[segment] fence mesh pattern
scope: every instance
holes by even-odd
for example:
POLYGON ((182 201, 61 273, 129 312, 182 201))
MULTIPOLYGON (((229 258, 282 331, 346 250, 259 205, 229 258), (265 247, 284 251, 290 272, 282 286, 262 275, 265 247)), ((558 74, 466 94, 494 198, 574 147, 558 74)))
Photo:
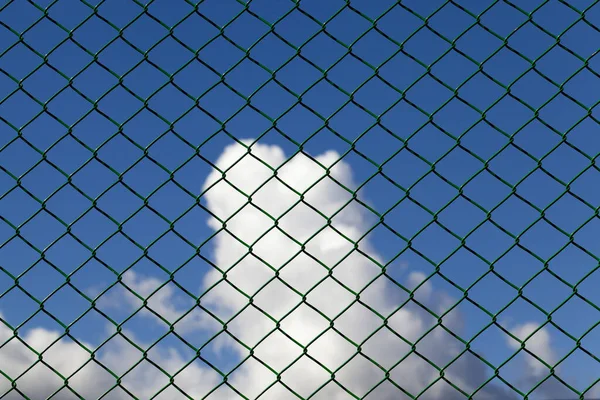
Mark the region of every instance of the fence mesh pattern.
POLYGON ((1 0, 0 11, 0 398, 5 399, 180 399, 451 399, 590 398, 600 395, 599 233, 600 173, 596 161, 600 148, 597 108, 600 90, 600 5, 590 0, 326 0, 1 0))

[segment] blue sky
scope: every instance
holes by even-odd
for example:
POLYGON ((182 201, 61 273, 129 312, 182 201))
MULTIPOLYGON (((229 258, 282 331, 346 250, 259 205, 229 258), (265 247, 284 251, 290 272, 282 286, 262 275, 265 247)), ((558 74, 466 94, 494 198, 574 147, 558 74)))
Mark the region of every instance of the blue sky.
MULTIPOLYGON (((198 293, 200 279, 211 266, 173 232, 159 238, 176 218, 174 230, 198 247, 213 233, 205 224, 209 214, 193 202, 218 155, 234 139, 261 137, 259 143, 280 145, 290 156, 297 150, 296 141, 312 156, 333 149, 344 155, 361 187, 357 197, 382 215, 404 197, 384 218, 387 224, 412 244, 380 225, 369 236, 386 262, 401 253, 389 267, 389 274, 400 281, 410 271, 433 272, 437 262, 443 276, 465 289, 490 268, 518 287, 545 266, 572 286, 598 265, 600 224, 593 208, 599 202, 598 169, 591 165, 600 148, 595 109, 599 86, 597 49, 600 8, 591 1, 456 1, 435 12, 445 1, 405 1, 377 21, 377 32, 365 17, 375 19, 394 4, 390 1, 354 1, 338 14, 345 1, 301 1, 296 11, 292 1, 253 0, 247 8, 233 0, 204 1, 197 7, 202 19, 186 1, 153 1, 146 12, 133 1, 105 0, 82 26, 97 2, 60 0, 51 5, 44 20, 41 11, 51 2, 0 1, 0 267, 15 276, 35 265, 18 283, 40 302, 65 281, 52 264, 67 274, 85 264, 71 279, 73 285, 92 296, 112 284, 116 276, 106 266, 120 272, 140 258, 133 269, 163 279, 168 276, 139 249, 151 244, 147 254, 169 272, 186 263, 174 276, 188 290, 198 293), (90 200, 69 185, 67 178, 113 220, 92 209, 90 200), (23 225, 41 206, 34 196, 55 216, 42 212, 23 225), (290 13, 273 28, 279 38, 257 16, 271 23, 290 13), (67 224, 81 243, 69 236, 57 217, 67 224), (327 24, 326 33, 305 15, 327 24), (137 245, 115 231, 123 220, 122 229, 137 245), (162 218, 144 206, 143 198, 152 193, 147 202, 162 218), (586 22, 569 7, 586 11, 586 22), (72 42, 55 21, 72 31, 72 42), (436 212, 439 224, 428 225, 436 212), (550 35, 560 35, 560 48, 550 35), (118 174, 129 188, 116 183, 118 174), (204 93, 195 108, 193 99, 204 93), (97 248, 95 261, 89 248, 97 248)), ((14 280, 4 271, 0 276, 0 309, 6 322, 16 327, 37 310, 39 305, 13 287, 14 280)), ((523 295, 549 313, 572 294, 572 289, 545 271, 523 289, 523 295)), ((517 291, 491 273, 467 292, 470 299, 495 314, 517 296, 517 291)), ((574 296, 551 317, 564 330, 577 338, 598 320, 599 311, 574 296)), ((66 286, 45 301, 45 309, 67 325, 89 308, 89 303, 66 286)), ((566 360, 563 368, 587 386, 600 372, 598 363, 579 351, 566 360)), ((526 321, 543 322, 547 316, 520 298, 498 317, 507 327, 526 321)), ((71 329, 74 335, 99 344, 105 336, 103 317, 92 311, 71 329)), ((493 327, 472 344, 496 365, 511 354, 511 349, 487 345, 505 334, 493 327)), ((473 335, 489 322, 489 316, 465 301, 460 306, 466 316, 465 338, 473 335)), ((598 302, 599 271, 578 285, 578 294, 592 302, 598 302)), ((557 353, 566 354, 575 344, 554 327, 550 329, 557 353)), ((438 275, 432 277, 433 286, 457 298, 463 293, 438 275)), ((40 312, 19 331, 38 326, 63 329, 40 312)), ((587 335, 581 346, 599 355, 600 327, 587 335)), ((129 325, 143 337, 151 338, 158 333, 136 318, 129 325)), ((211 259, 211 242, 201 248, 201 255, 211 259)), ((128 315, 111 309, 117 319, 128 315)))

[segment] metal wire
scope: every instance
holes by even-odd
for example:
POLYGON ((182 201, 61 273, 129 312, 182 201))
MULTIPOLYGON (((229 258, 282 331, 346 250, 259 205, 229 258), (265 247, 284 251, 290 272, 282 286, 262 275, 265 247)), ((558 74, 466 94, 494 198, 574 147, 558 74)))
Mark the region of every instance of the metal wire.
MULTIPOLYGON (((554 368, 579 349, 599 363, 600 359, 580 343, 599 323, 574 336, 553 321, 553 314, 575 297, 596 310, 600 309, 577 289, 596 270, 596 266, 575 282, 567 281, 548 266, 566 246, 574 246, 598 262, 598 256, 575 240, 575 235, 586 223, 598 217, 598 205, 572 192, 571 185, 588 170, 596 170, 596 156, 567 138, 584 121, 598 122, 592 112, 599 99, 586 102, 564 89, 581 72, 600 78, 590 65, 597 50, 590 54, 570 48, 564 37, 583 25, 595 33, 600 30, 589 18, 599 1, 582 6, 574 0, 540 1, 528 8, 516 1, 500 0, 477 3, 456 0, 416 3, 412 1, 381 2, 370 14, 361 2, 343 1, 317 6, 300 1, 283 1, 285 10, 273 17, 259 0, 223 1, 224 13, 208 13, 203 9, 209 1, 181 1, 188 11, 173 18, 164 8, 154 11, 155 1, 124 0, 125 22, 106 16, 107 2, 10 0, 0 5, 0 27, 6 40, 0 51, 0 72, 4 79, 0 110, 0 170, 3 174, 0 202, 19 192, 36 203, 36 211, 18 222, 15 209, 0 212, 3 228, 2 247, 20 241, 37 254, 36 259, 17 273, 8 266, 12 261, 0 257, 0 273, 11 282, 0 294, 0 300, 19 290, 37 305, 35 310, 17 326, 0 319, 13 333, 1 346, 20 339, 19 332, 37 315, 45 315, 61 327, 63 335, 55 340, 70 338, 93 356, 97 355, 70 332, 92 310, 116 327, 116 332, 97 347, 122 334, 122 327, 148 304, 149 299, 168 284, 174 284, 193 299, 195 306, 173 322, 162 318, 170 332, 177 332, 176 325, 196 308, 211 313, 203 304, 205 294, 195 295, 177 280, 177 272, 198 257, 226 276, 242 259, 225 270, 204 254, 213 236, 197 244, 175 226, 196 208, 215 216, 202 202, 211 187, 197 194, 178 178, 182 170, 198 160, 221 174, 220 182, 226 182, 228 170, 221 170, 206 153, 212 142, 221 136, 250 150, 265 137, 273 134, 293 148, 292 155, 308 155, 307 148, 326 131, 346 148, 336 162, 356 156, 366 166, 358 188, 336 183, 352 196, 348 202, 358 203, 378 219, 357 241, 342 234, 360 252, 358 244, 374 231, 383 228, 403 242, 384 263, 367 256, 380 270, 379 276, 395 281, 388 269, 408 251, 418 255, 432 267, 427 277, 397 309, 416 299, 414 294, 431 279, 439 279, 460 294, 458 301, 442 315, 428 309, 440 322, 459 304, 469 303, 487 316, 486 323, 470 338, 457 337, 464 349, 445 366, 431 363, 443 380, 445 369, 470 350, 477 337, 494 325, 515 339, 519 339, 497 322, 501 313, 523 299, 544 314, 546 321, 539 327, 552 326, 574 341, 574 349, 551 366, 534 355, 549 371, 535 387, 522 391, 499 373, 519 351, 497 364, 482 360, 494 373, 471 394, 448 379, 444 380, 468 399, 493 380, 504 382, 516 397, 528 398, 545 380, 556 379, 581 398, 592 387, 576 388, 555 374, 554 368), (539 306, 523 293, 542 274, 550 274, 569 288, 570 294, 550 310, 539 306), (136 293, 122 277, 140 259, 149 259, 169 277, 151 293, 136 293), (497 270, 496 263, 516 248, 525 252, 544 266, 517 285, 497 270), (540 256, 522 244, 523 238, 541 220, 566 237, 567 242, 548 256, 540 256), (144 304, 120 323, 97 306, 100 299, 115 288, 123 286, 144 304), (569 231, 547 218, 548 211, 568 193, 592 214, 579 226, 569 231), (193 254, 174 268, 165 267, 149 255, 154 245, 171 233, 193 248, 193 254), (497 310, 489 310, 471 294, 478 284, 493 275, 518 293, 497 310), (468 252, 488 269, 465 286, 459 284, 444 272, 444 264, 460 251, 468 252), (565 180, 546 168, 544 161, 560 146, 573 150, 589 163, 576 175, 565 180), (88 303, 89 308, 67 324, 47 308, 47 303, 64 288, 70 288, 88 303), (468 246, 468 239, 482 226, 492 225, 513 241, 491 258, 468 246), (517 232, 508 230, 492 215, 515 198, 535 210, 537 217, 517 232), (74 276, 90 262, 96 262, 113 275, 113 282, 93 297, 73 283, 74 276), (540 207, 518 191, 533 174, 544 171, 562 190, 540 207), (42 299, 30 293, 22 282, 32 270, 44 262, 61 275, 61 282, 42 299), (124 237, 141 252, 141 256, 121 270, 97 255, 114 237, 124 237), (502 200, 483 205, 468 195, 466 188, 485 174, 493 177, 509 190, 502 200), (456 192, 444 205, 434 210, 412 193, 431 176, 441 180, 456 192), (394 209, 407 200, 428 216, 428 222, 409 234, 402 234, 390 221, 394 209), (440 228, 460 244, 439 259, 414 245, 432 226, 440 228), (464 201, 486 216, 480 222, 459 233, 441 220, 445 211, 464 201), (126 225, 145 211, 167 224, 161 234, 146 243, 127 233, 126 225), (491 165, 510 149, 534 163, 529 173, 512 180, 497 173, 491 165), (52 261, 48 253, 67 237, 86 250, 86 258, 70 271, 52 261), (557 97, 568 99, 582 113, 570 126, 558 128, 541 116, 557 97), (533 154, 516 138, 535 123, 559 137, 543 154, 533 154), (468 178, 459 183, 445 177, 443 162, 458 150, 480 163, 468 178), (90 203, 76 218, 65 218, 48 205, 68 187, 90 203), (93 245, 74 228, 93 212, 112 222, 111 233, 93 245), (168 185, 174 185, 193 202, 175 215, 152 205, 152 200, 168 185), (42 248, 23 231, 42 214, 65 228, 42 248), (251 144, 242 141, 231 129, 248 109, 268 123, 251 144), (559 79, 538 66, 546 55, 559 50, 579 63, 572 73, 559 79), (379 210, 362 199, 361 190, 381 178, 395 190, 387 209, 379 210), (494 123, 489 115, 508 99, 530 113, 514 129, 494 123), (190 153, 184 162, 170 166, 151 152, 167 137, 178 139, 190 153), (181 133, 178 125, 199 110, 218 129, 198 140, 181 133), (63 181, 41 195, 24 183, 40 165, 49 166, 63 181), (406 153, 425 166, 418 177, 405 184, 389 171, 394 161, 406 153), (288 116, 300 108, 318 122, 316 128, 300 140, 283 127, 288 116), (431 127, 453 143, 432 159, 413 143, 431 127), (469 135, 481 129, 494 130, 506 143, 490 152, 476 152, 466 142, 469 135), (553 89, 551 94, 533 102, 517 94, 519 82, 533 73, 553 89), (92 164, 109 173, 112 183, 95 194, 84 188, 77 177, 92 164), (74 141, 87 157, 75 168, 66 167, 49 155, 66 140, 74 141), (335 126, 335 121, 349 106, 372 119, 353 137, 335 126), (151 190, 140 190, 129 174, 144 162, 152 165, 165 180, 151 190), (315 41, 325 38, 345 50, 326 67, 307 54, 315 41), (120 169, 104 159, 103 151, 117 141, 136 150, 137 156, 120 169), (116 216, 100 204, 117 187, 133 195, 125 217, 116 216), (162 132, 149 140, 129 134, 125 127, 141 115, 149 115, 162 132), (547 48, 533 56, 513 44, 516 35, 532 35, 533 28, 551 42, 547 48), (334 89, 344 100, 325 110, 305 100, 320 84, 334 89), (274 113, 256 99, 272 84, 294 99, 274 113), (39 119, 58 126, 61 134, 42 147, 27 135, 39 119), (176 43, 187 59, 169 68, 151 56, 166 42, 176 43), (499 43, 493 48, 485 48, 485 56, 464 50, 461 41, 476 30, 499 43), (544 11, 559 4, 574 17, 558 31, 539 21, 544 11), (350 12, 367 28, 350 39, 332 27, 341 14, 350 12), (366 106, 356 98, 373 82, 395 99, 383 105, 366 106), (477 101, 464 94, 470 84, 482 78, 502 92, 491 101, 481 98, 477 101), (225 88, 240 101, 240 107, 220 113, 211 106, 211 92, 225 88), (93 116, 100 116, 110 133, 92 142, 76 132, 93 116), (511 53, 505 69, 524 62, 527 66, 508 80, 487 68, 502 52, 511 53), (102 56, 115 45, 123 45, 139 60, 131 65, 106 64, 102 56), (456 104, 474 115, 458 132, 439 120, 456 104), (410 49, 416 37, 425 33, 444 48, 426 59, 410 49), (229 33, 232 25, 249 17, 264 29, 250 41, 229 33), (393 50, 381 53, 377 61, 356 50, 371 33, 393 50), (361 67, 351 72, 362 80, 351 88, 332 77, 336 67, 350 60, 361 67), (179 81, 191 67, 202 67, 215 79, 200 89, 179 81), (244 55, 230 64, 205 53, 220 40, 244 55), (393 150, 384 144, 371 154, 359 145, 376 129, 395 141, 393 150), (38 155, 40 159, 17 172, 6 160, 11 156, 20 157, 17 146, 24 146, 38 155), (402 105, 410 107, 422 122, 411 126, 385 122, 402 105), (281 48, 272 51, 281 59, 274 67, 254 55, 268 40, 277 40, 281 48), (203 24, 211 31, 194 44, 180 33, 187 23, 203 24), (465 66, 460 80, 443 78, 448 58, 459 55, 465 66), (45 47, 32 37, 40 26, 51 26, 62 38, 45 47), (42 95, 44 84, 34 79, 38 72, 53 73, 63 86, 47 95, 42 95), (382 72, 400 55, 422 71, 412 76, 396 65, 392 77, 382 72), (281 78, 295 61, 311 67, 315 75, 301 74, 296 82, 281 78), (166 112, 153 105, 165 90, 172 90, 181 100, 166 112), (118 90, 142 104, 134 110, 126 104, 112 108, 105 106, 118 90), (432 97, 424 81, 450 93, 444 99, 424 106, 416 97, 432 97), (68 92, 85 111, 71 114, 54 106, 68 92), (248 81, 233 79, 240 70, 251 74, 254 69, 269 76, 248 90, 248 81), (86 62, 56 63, 67 44, 86 57, 86 62), (76 6, 85 10, 85 18, 64 22, 55 10, 76 6), (290 18, 302 19, 294 29, 313 29, 298 41, 283 32, 290 18), (151 42, 143 45, 129 36, 140 20, 155 24, 142 33, 151 42), (519 22, 486 20, 500 5, 510 11, 519 22), (399 26, 409 26, 412 31, 400 38, 381 27, 390 18, 399 26), (87 73, 88 82, 110 80, 95 96, 78 84, 87 73), (143 67, 152 71, 140 84, 127 80, 143 67), (17 67, 26 64, 26 54, 13 56, 19 50, 36 59, 37 66, 28 70, 17 67), (469 21, 463 24, 444 16, 449 8, 469 21), (110 38, 96 45, 93 39, 104 35, 98 23, 110 32, 110 38), (36 18, 15 15, 26 5, 36 18), (31 103, 37 107, 35 113, 15 112, 31 103), (324 18, 318 9, 336 8, 324 18), (435 23, 437 17, 444 19, 444 29, 435 23), (2 59, 17 62, 2 66, 2 59), (400 11, 407 19, 395 19, 400 11), (451 27, 462 31, 452 35, 451 27)), ((0 372, 12 386, 0 399, 18 394, 28 399, 21 376, 7 374, 0 358, 0 372)), ((54 371, 65 384, 50 397, 59 397, 65 387, 75 398, 84 398, 68 386, 70 377, 54 371)), ((107 398, 133 367, 124 373, 109 371, 114 381, 103 397, 107 398)), ((396 383, 399 395, 419 398, 438 381, 432 381, 419 393, 407 393, 396 383)), ((389 373, 409 355, 384 370, 385 378, 371 390, 390 380, 389 373)), ((28 346, 38 357, 31 367, 45 363, 43 354, 28 346)), ((260 160, 276 176, 286 164, 274 167, 260 160)), ((237 212, 220 222, 224 232, 237 212)), ((300 202, 315 183, 304 192, 292 189, 300 202)), ((186 343, 198 356, 204 347, 186 343)), ((271 318, 277 325, 295 310, 290 310, 283 317, 271 318)), ((260 209, 275 225, 281 220, 260 209)), ((360 305, 361 292, 349 290, 360 305)), ((330 271, 337 266, 314 260, 330 271)), ((249 199, 257 194, 235 189, 249 199)), ((331 177, 329 167, 324 167, 323 179, 331 177)), ((361 397, 349 392, 349 398, 371 398, 368 393, 361 397)), ((250 252, 255 243, 240 242, 250 252)), ((314 310, 333 324, 334 318, 314 310)), ((322 214, 328 227, 333 217, 322 214)), ((305 293, 295 292, 305 298, 320 282, 305 293)), ((333 380, 343 365, 337 371, 328 370, 333 380)), ((296 242, 303 248, 318 232, 304 243, 296 242)), ((274 271, 285 266, 267 266, 274 271)), ((361 344, 349 340, 360 351, 361 344)), ((175 376, 162 370, 170 380, 175 376)))

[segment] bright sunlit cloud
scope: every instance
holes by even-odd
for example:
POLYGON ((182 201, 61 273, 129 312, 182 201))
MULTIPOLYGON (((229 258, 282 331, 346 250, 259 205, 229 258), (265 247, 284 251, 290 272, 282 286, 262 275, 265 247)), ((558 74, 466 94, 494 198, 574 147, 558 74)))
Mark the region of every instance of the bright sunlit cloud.
MULTIPOLYGON (((214 258, 221 271, 211 270, 198 285, 205 289, 215 285, 203 298, 203 304, 227 324, 227 332, 252 349, 252 356, 229 376, 226 383, 208 397, 216 400, 237 398, 236 390, 251 398, 280 400, 312 396, 317 399, 351 399, 347 392, 375 399, 399 399, 425 391, 423 399, 461 399, 465 397, 453 385, 470 394, 489 378, 489 369, 472 354, 463 353, 464 345, 439 325, 431 312, 441 314, 454 303, 451 298, 431 285, 424 273, 412 270, 404 284, 409 290, 421 285, 414 298, 432 309, 428 310, 412 302, 401 308, 398 298, 407 294, 381 274, 381 269, 371 258, 378 261, 377 244, 361 239, 357 252, 354 244, 369 228, 364 210, 341 185, 355 187, 350 166, 331 150, 313 159, 299 154, 288 160, 280 147, 255 144, 250 155, 244 147, 236 144, 225 148, 216 165, 227 174, 215 171, 207 177, 203 186, 207 208, 227 226, 214 217, 207 224, 218 233, 214 241, 214 258), (444 368, 444 380, 432 363, 444 368), (410 350, 416 341, 416 351, 410 350)), ((222 383, 222 378, 205 364, 189 364, 178 351, 163 344, 153 348, 145 362, 135 366, 143 355, 124 339, 112 340, 94 362, 79 345, 44 329, 33 330, 20 339, 40 351, 50 346, 42 359, 66 377, 74 373, 68 384, 84 398, 94 398, 115 386, 115 379, 98 364, 103 364, 120 375, 135 367, 122 378, 124 388, 139 398, 150 398, 170 382, 152 363, 176 375, 174 383, 157 398, 172 399, 184 398, 178 387, 193 398, 202 398, 222 383)), ((31 398, 44 398, 62 387, 64 381, 43 364, 38 364, 18 380, 18 388, 31 398)), ((4 372, 15 378, 37 360, 37 356, 14 337, 0 352, 4 372)), ((187 312, 176 304, 172 287, 164 287, 148 299, 148 307, 171 323, 187 312)), ((189 333, 221 330, 221 324, 204 312, 175 324, 176 331, 189 333)), ((129 271, 122 282, 145 298, 162 284, 161 280, 129 271)), ((556 361, 547 330, 541 330, 529 342, 533 352, 549 363, 556 361)), ((477 399, 516 399, 509 389, 491 382, 478 391, 477 399)), ((458 335, 468 321, 456 310, 443 317, 444 327, 458 335)), ((239 360, 246 359, 251 351, 223 335, 217 345, 234 353, 239 360)), ((548 373, 546 367, 534 360, 523 367, 522 375, 538 378, 548 373)), ((124 295, 120 307, 139 307, 141 301, 131 294, 124 295)), ((124 389, 116 387, 106 399, 130 399, 124 389)), ((534 330, 531 323, 516 327, 515 334, 521 338, 534 330)), ((0 327, 2 343, 12 336, 10 329, 0 327)), ((0 380, 1 393, 11 388, 7 380, 0 380)), ((131 331, 123 334, 144 349, 131 331)), ((146 310, 150 323, 164 323, 146 310)), ((65 388, 58 398, 76 398, 65 388)), ((21 397, 14 390, 8 399, 21 397)))

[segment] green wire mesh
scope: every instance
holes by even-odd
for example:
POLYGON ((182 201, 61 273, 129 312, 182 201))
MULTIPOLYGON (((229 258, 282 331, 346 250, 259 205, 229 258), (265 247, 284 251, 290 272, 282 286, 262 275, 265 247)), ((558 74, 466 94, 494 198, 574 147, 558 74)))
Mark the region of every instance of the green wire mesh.
POLYGON ((598 350, 588 345, 599 322, 594 298, 583 293, 598 267, 598 251, 590 240, 579 239, 598 219, 598 200, 577 190, 582 185, 594 185, 597 153, 593 141, 578 141, 579 130, 598 131, 595 59, 598 48, 598 1, 330 1, 74 1, 7 0, 0 2, 0 122, 1 281, 0 292, 0 398, 214 398, 350 398, 590 398, 598 381, 598 350), (519 303, 539 314, 541 323, 510 330, 502 319, 519 303), (517 251, 535 267, 523 280, 501 266, 517 251), (567 279, 552 264, 575 251, 584 272, 567 279), (587 364, 572 374, 595 376, 577 384, 563 372, 574 354, 585 354, 587 364), (215 345, 240 349, 223 368, 207 354, 215 345), (466 306, 480 319, 468 333, 457 328, 456 314, 466 306), (493 330, 514 345, 500 356, 489 342, 478 343, 493 330), (398 264, 420 261, 427 272, 401 279, 398 264), (548 329, 561 335, 566 351, 549 357, 548 329), (90 266, 110 283, 88 289, 81 287, 90 266), (174 337, 190 357, 163 355, 159 349, 174 337), (453 276, 451 264, 458 258, 484 268, 453 276), (514 202, 528 208, 506 226, 502 212, 514 202), (575 320, 593 320, 576 333, 560 321, 567 312, 575 320), (298 263, 313 274, 302 288, 292 282, 298 263), (133 267, 148 263, 162 278, 145 280, 133 267), (543 287, 544 300, 527 293, 543 278, 561 285, 543 287), (135 335, 153 335, 148 316, 165 329, 144 344, 135 335), (259 356, 284 357, 289 345, 296 353, 275 367, 259 356), (323 328, 301 339, 294 322, 323 328), (290 307, 273 314, 262 306, 288 304, 284 293, 296 299, 290 307), (533 364, 515 374, 509 369, 524 354, 533 364), (188 279, 180 274, 203 264, 206 272, 188 279), (287 243, 276 258, 264 243, 287 243), (390 287, 402 294, 389 305, 383 295, 390 287), (185 331, 195 323, 208 325, 209 334, 185 331), (110 326, 109 333, 97 334, 93 317, 110 326), (430 293, 432 282, 453 294, 446 297, 430 293), (186 298, 183 303, 166 304, 176 291, 186 298), (415 334, 407 324, 431 321, 415 334), (33 284, 52 286, 42 295, 33 292, 33 284), (202 237, 204 220, 210 220, 212 232, 202 237), (45 265, 55 277, 35 275, 45 265), (124 343, 117 351, 107 350, 116 339, 124 343), (511 292, 495 292, 491 279, 511 292), (530 376, 528 385, 519 384, 518 374, 530 376), (162 244, 175 239, 185 250, 162 244), (474 243, 485 228, 485 245, 474 243), (408 216, 393 215, 408 204, 408 216), (325 354, 348 345, 347 353, 325 354), (112 311, 130 305, 126 316, 112 311), (553 219, 556 213, 568 215, 569 221, 553 219), (382 345, 373 357, 368 347, 382 345), (530 241, 549 243, 542 250, 530 241), (530 136, 532 128, 548 136, 530 136), (333 146, 337 151, 314 156, 333 146), (92 346, 85 337, 96 335, 92 346))

